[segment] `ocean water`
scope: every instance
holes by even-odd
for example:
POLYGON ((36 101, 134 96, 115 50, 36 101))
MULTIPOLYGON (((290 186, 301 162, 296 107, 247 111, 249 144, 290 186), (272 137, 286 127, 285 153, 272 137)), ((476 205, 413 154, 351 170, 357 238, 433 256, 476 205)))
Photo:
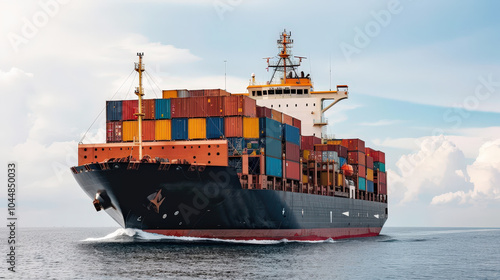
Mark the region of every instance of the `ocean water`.
MULTIPOLYGON (((377 237, 318 242, 258 241, 239 242, 204 239, 167 237, 130 229, 102 228, 21 228, 17 234, 17 253, 16 273, 8 272, 6 261, 2 261, 0 278, 9 279, 311 279, 500 279, 500 229, 452 228, 384 228, 381 235, 377 237)), ((5 260, 7 246, 3 245, 1 250, 5 260)), ((6 241, 7 232, 2 229, 2 235, 6 241)))

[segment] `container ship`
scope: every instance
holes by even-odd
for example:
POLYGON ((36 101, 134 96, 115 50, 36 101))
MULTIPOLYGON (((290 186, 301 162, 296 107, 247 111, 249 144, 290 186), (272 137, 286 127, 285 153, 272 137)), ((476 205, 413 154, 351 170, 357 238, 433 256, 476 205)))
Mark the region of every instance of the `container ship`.
POLYGON ((246 93, 233 94, 221 89, 184 90, 163 90, 161 99, 145 99, 142 80, 144 70, 143 53, 138 53, 139 59, 135 66, 139 79, 135 100, 115 100, 106 102, 106 144, 78 144, 78 166, 71 168, 74 178, 89 197, 97 211, 104 210, 121 226, 169 236, 180 236, 242 240, 320 240, 375 236, 379 234, 388 217, 387 196, 387 183, 384 152, 365 147, 365 141, 358 139, 331 139, 325 134, 328 121, 323 114, 349 95, 347 85, 337 85, 336 90, 315 91, 310 76, 299 70, 303 57, 293 56, 291 34, 285 30, 277 41, 279 52, 275 58, 267 58, 268 67, 272 70, 271 80, 259 85, 253 73, 246 93))

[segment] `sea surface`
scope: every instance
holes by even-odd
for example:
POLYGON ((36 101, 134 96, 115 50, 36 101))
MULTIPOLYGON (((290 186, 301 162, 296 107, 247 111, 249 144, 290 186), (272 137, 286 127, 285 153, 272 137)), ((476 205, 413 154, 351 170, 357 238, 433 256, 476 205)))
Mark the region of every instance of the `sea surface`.
MULTIPOLYGON (((16 274, 7 270, 6 258, 7 246, 2 244, 3 261, 1 267, 0 278, 9 279, 310 279, 500 279, 500 229, 456 228, 389 228, 383 228, 382 234, 377 237, 318 242, 258 241, 240 242, 190 238, 172 238, 130 229, 104 228, 22 228, 17 232, 16 274)), ((1 230, 2 236, 6 241, 7 231, 1 230)))

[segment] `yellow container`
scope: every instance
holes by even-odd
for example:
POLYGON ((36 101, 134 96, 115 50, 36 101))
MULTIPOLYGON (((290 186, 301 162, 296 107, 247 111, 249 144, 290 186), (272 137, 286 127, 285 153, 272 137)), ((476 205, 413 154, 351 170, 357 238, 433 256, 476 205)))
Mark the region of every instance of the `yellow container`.
POLYGON ((191 118, 189 119, 188 120, 188 138, 191 139, 206 139, 206 119, 204 118, 191 118))
POLYGON ((328 143, 326 144, 335 145, 341 145, 342 141, 343 140, 330 140, 326 142, 328 143))
POLYGON ((259 118, 250 118, 246 117, 244 118, 243 119, 243 137, 246 138, 259 138, 259 118))
POLYGON ((123 121, 122 128, 123 141, 126 142, 134 141, 134 137, 137 142, 138 140, 138 121, 123 121))
POLYGON ((321 185, 325 186, 334 185, 333 176, 332 172, 321 172, 321 174, 320 179, 321 185), (328 176, 329 178, 329 183, 328 180, 328 176), (326 175, 328 174, 329 176, 326 175))
POLYGON ((171 120, 164 119, 166 120, 156 120, 155 127, 155 140, 171 140, 171 120))
POLYGON ((342 178, 342 174, 338 174, 338 178, 337 183, 339 186, 343 186, 344 183, 342 178))
POLYGON ((308 183, 308 175, 302 175, 302 181, 304 184, 308 183))
POLYGON ((306 161, 308 160, 310 155, 310 151, 308 150, 303 150, 303 160, 306 161))
POLYGON ((177 98, 178 97, 177 90, 164 90, 162 91, 163 99, 177 98))
POLYGON ((366 172, 367 172, 366 179, 370 181, 374 181, 373 178, 374 177, 373 174, 373 169, 368 169, 367 167, 366 172))

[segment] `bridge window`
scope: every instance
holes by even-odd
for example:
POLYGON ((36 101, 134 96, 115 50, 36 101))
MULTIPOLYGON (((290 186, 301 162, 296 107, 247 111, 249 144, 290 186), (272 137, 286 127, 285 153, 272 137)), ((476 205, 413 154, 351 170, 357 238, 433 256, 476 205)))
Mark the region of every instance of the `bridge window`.
POLYGON ((276 94, 282 94, 283 92, 283 90, 281 89, 277 89, 276 92, 276 94))
POLYGON ((293 94, 296 94, 296 89, 291 89, 291 93, 293 94))
POLYGON ((255 96, 255 91, 252 91, 252 96, 255 96))
POLYGON ((263 93, 263 95, 267 95, 267 90, 264 90, 263 93))
POLYGON ((260 91, 257 91, 257 96, 262 96, 262 91, 258 90, 260 91))
POLYGON ((275 94, 275 90, 271 89, 268 91, 269 95, 274 95, 275 94))
POLYGON ((290 94, 290 89, 285 89, 284 93, 286 94, 290 94))
POLYGON ((308 89, 304 89, 304 94, 308 94, 308 89))
POLYGON ((303 94, 303 90, 301 89, 297 89, 297 94, 303 94))

